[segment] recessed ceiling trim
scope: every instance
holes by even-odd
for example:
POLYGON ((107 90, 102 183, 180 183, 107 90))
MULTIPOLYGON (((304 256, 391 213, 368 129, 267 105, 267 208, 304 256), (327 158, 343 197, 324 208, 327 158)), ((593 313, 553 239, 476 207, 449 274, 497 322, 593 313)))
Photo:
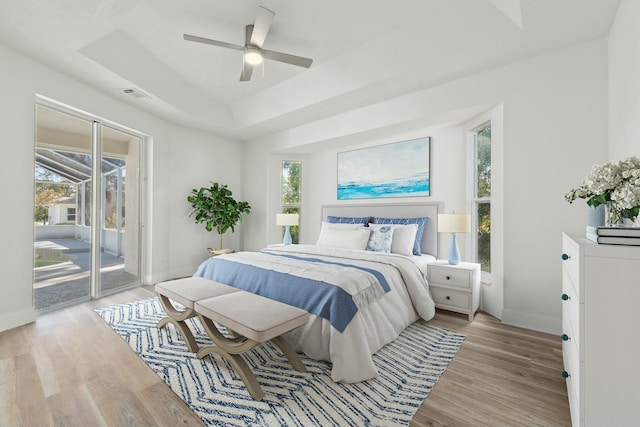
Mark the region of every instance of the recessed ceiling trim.
POLYGON ((524 29, 523 22, 522 12, 521 7, 521 0, 486 0, 491 4, 514 23, 522 30, 524 29))

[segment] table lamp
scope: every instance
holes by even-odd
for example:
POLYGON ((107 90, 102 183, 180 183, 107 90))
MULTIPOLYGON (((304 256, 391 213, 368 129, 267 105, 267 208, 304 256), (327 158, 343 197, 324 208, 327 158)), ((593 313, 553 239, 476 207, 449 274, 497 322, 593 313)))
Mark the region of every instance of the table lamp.
POLYGON ((470 232, 470 214, 460 214, 452 213, 450 214, 438 214, 438 232, 451 233, 451 242, 448 254, 448 262, 452 265, 457 265, 460 261, 460 255, 457 243, 457 233, 466 233, 470 232))
POLYGON ((277 214, 276 223, 279 226, 285 226, 285 232, 283 240, 283 245, 290 245, 292 242, 290 231, 290 226, 294 226, 299 224, 299 214, 291 214, 281 213, 277 214))

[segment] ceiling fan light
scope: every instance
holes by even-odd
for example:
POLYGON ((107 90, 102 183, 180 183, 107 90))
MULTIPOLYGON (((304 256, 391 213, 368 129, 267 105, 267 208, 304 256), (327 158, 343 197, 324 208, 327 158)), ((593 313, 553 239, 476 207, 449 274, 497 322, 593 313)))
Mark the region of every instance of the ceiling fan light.
POLYGON ((254 47, 245 47, 245 49, 244 58, 247 63, 251 65, 258 65, 262 63, 263 62, 263 58, 261 53, 259 49, 254 47))

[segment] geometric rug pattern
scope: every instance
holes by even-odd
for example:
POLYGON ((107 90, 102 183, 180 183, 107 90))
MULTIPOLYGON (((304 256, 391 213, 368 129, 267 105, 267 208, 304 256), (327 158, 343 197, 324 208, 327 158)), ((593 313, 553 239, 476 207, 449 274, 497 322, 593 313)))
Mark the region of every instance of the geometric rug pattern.
MULTIPOLYGON (((378 377, 360 383, 346 384, 333 382, 330 377, 331 363, 315 360, 299 355, 307 369, 306 373, 296 372, 278 348, 270 343, 260 345, 243 355, 264 391, 265 395, 262 401, 256 401, 248 393, 242 381, 233 368, 221 357, 215 353, 200 360, 187 350, 181 336, 171 324, 159 331, 155 325, 166 315, 156 297, 95 310, 164 381, 209 426, 406 426, 445 370, 464 340, 465 335, 419 323, 411 324, 397 339, 374 354, 374 361, 379 372, 378 377)), ((210 345, 211 341, 196 318, 187 320, 200 347, 210 345)))

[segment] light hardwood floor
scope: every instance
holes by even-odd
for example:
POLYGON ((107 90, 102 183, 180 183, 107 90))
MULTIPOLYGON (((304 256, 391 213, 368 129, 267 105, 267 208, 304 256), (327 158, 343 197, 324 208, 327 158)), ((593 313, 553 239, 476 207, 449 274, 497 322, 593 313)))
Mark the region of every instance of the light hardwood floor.
MULTIPOLYGON (((0 426, 203 426, 202 421, 129 348, 94 312, 94 308, 146 298, 153 295, 150 287, 142 287, 41 316, 35 323, 0 333, 0 426)), ((414 418, 411 426, 568 426, 570 422, 565 383, 559 374, 562 367, 561 346, 558 337, 503 325, 488 315, 479 313, 473 322, 466 321, 466 317, 439 310, 431 324, 468 334, 464 344, 414 418)))

